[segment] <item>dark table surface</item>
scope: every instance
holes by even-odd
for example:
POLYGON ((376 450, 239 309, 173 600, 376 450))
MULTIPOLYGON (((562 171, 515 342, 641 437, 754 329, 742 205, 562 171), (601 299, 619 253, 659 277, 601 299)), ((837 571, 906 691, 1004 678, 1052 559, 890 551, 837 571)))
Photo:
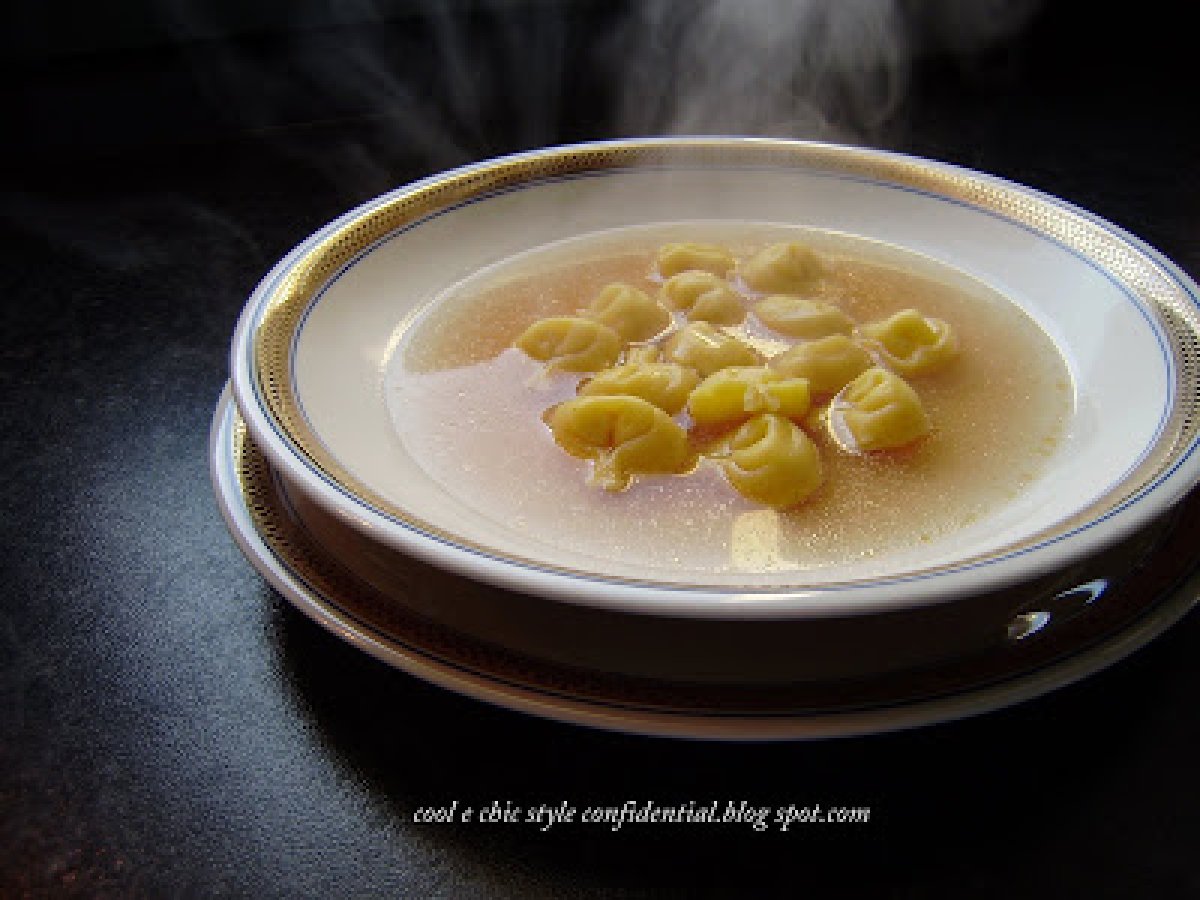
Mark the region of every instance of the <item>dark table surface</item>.
MULTIPOLYGON (((541 144, 612 136, 630 131, 589 49, 620 25, 602 4, 577 4, 556 24, 539 3, 511 13, 489 6, 458 33, 446 17, 397 16, 386 22, 314 23, 282 35, 259 30, 69 48, 58 54, 35 42, 6 60, 0 333, 0 896, 740 896, 769 885, 796 894, 926 897, 1200 897, 1196 695, 1200 694, 1200 622, 1193 614, 1140 652, 1085 681, 1002 712, 896 734, 808 743, 714 744, 607 733, 535 719, 450 694, 376 662, 314 625, 267 586, 227 534, 209 486, 205 445, 212 411, 226 379, 228 338, 247 293, 276 259, 322 223, 370 196, 447 165, 541 144), (413 822, 418 807, 451 804, 615 804, 633 800, 870 806, 869 825, 754 831, 744 826, 536 827, 413 822), (555 63, 542 69, 505 68, 521 56, 555 63)), ((1200 276, 1200 146, 1184 30, 1156 3, 1128 21, 1074 3, 1039 9, 990 42, 956 43, 968 25, 925 22, 925 46, 895 102, 841 107, 827 128, 795 122, 774 132, 850 138, 986 170, 1059 195, 1122 225, 1200 276)), ((666 127, 639 104, 639 131, 666 127)), ((699 127, 737 125, 719 114, 699 127)))

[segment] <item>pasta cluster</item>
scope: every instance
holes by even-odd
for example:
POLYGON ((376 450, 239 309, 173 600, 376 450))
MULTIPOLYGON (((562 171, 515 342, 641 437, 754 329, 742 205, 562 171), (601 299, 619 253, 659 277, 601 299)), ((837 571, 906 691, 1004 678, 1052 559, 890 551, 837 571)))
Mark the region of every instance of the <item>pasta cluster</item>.
POLYGON ((582 376, 574 398, 548 409, 544 418, 557 444, 569 454, 593 462, 591 482, 607 490, 623 490, 638 475, 690 473, 704 459, 720 467, 734 489, 751 500, 779 509, 796 505, 812 495, 824 481, 821 456, 814 436, 829 435, 842 453, 873 454, 909 446, 929 433, 932 427, 919 395, 908 380, 946 367, 957 355, 956 335, 948 324, 908 308, 878 322, 856 323, 841 307, 817 296, 831 269, 825 257, 797 241, 768 245, 740 262, 724 247, 698 243, 670 243, 659 248, 656 257, 657 296, 627 283, 608 284, 577 315, 549 317, 532 323, 514 345, 552 371, 582 376), (747 323, 756 323, 785 340, 788 348, 767 358, 747 337, 747 323))

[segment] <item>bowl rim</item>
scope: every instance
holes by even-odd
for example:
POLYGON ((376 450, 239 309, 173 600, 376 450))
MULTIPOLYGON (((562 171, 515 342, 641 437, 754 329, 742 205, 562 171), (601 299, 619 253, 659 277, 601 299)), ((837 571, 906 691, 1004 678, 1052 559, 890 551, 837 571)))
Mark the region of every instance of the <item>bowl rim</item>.
MULTIPOLYGON (((294 277, 296 267, 371 213, 430 187, 471 183, 492 169, 611 151, 715 151, 733 148, 753 154, 761 149, 767 163, 779 153, 850 159, 854 165, 928 174, 1034 200, 1091 224, 1147 261, 1188 300, 1190 314, 1200 307, 1200 288, 1182 269, 1144 241, 1095 214, 1044 192, 986 173, 897 152, 819 142, 731 136, 644 138, 562 145, 517 153, 472 163, 406 184, 354 207, 294 246, 256 286, 241 314, 231 344, 231 384, 238 411, 277 473, 347 523, 391 548, 463 575, 525 593, 629 613, 710 618, 803 618, 868 614, 937 604, 996 589, 1045 574, 1105 548, 1170 508, 1200 479, 1199 429, 1192 422, 1183 447, 1153 477, 1099 515, 1030 545, 1009 548, 936 570, 800 588, 701 586, 655 582, 568 571, 467 546, 394 519, 331 480, 293 441, 263 395, 272 387, 263 385, 253 354, 266 311, 281 284, 294 277)), ((352 260, 319 276, 327 281, 352 264, 352 260)))

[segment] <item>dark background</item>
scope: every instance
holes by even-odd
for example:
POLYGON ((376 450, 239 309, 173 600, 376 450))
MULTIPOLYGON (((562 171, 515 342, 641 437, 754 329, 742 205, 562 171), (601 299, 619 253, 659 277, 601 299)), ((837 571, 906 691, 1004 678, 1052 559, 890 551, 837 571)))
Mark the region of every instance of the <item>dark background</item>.
MULTIPOLYGON (((809 744, 717 745, 606 734, 527 718, 445 693, 380 665, 312 625, 268 588, 225 533, 205 470, 208 421, 226 378, 228 337, 248 292, 280 255, 328 220, 370 196, 449 165, 528 147, 628 133, 621 110, 625 8, 600 1, 376 4, 59 2, 7 9, 0 86, 0 588, 0 896, 737 896, 758 888, 911 897, 1200 897, 1192 853, 1200 832, 1196 766, 1199 627, 1194 614, 1142 652, 1090 680, 1005 712, 901 734, 809 744), (743 827, 590 829, 413 825, 414 809, 457 799, 468 804, 714 800, 872 806, 870 825, 755 834, 743 827)), ((1064 197, 1124 226, 1200 276, 1200 191, 1192 35, 1176 4, 982 3, 967 6, 1006 25, 985 36, 955 26, 953 3, 905 4, 912 63, 903 99, 880 116, 841 106, 813 133, 915 153, 996 173, 1064 197)))

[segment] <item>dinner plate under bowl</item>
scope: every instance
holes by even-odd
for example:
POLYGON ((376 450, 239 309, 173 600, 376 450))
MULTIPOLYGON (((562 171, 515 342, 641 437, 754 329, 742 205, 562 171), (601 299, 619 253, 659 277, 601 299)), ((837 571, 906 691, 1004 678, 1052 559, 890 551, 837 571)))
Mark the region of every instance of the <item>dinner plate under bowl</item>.
MULTIPOLYGON (((568 628, 553 618, 561 608, 544 598, 521 597, 358 542, 354 530, 327 521, 319 539, 295 507, 285 484, 253 441, 226 393, 217 407, 211 436, 210 465, 217 497, 231 531, 254 566, 297 608, 338 636, 387 663, 433 683, 497 705, 568 722, 638 733, 722 739, 787 739, 829 737, 894 730, 976 714, 1031 698, 1095 672, 1145 644, 1193 607, 1198 587, 1193 551, 1200 533, 1200 497, 1192 497, 1180 508, 1053 584, 1031 586, 1006 598, 1015 603, 1005 631, 987 644, 907 665, 894 657, 883 671, 791 678, 786 671, 747 670, 747 645, 727 675, 678 659, 688 634, 672 624, 673 641, 652 648, 665 665, 637 663, 645 636, 621 627, 607 637, 568 628), (505 625, 514 606, 523 607, 520 630, 505 625), (477 598, 448 615, 464 595, 477 598), (552 648, 567 639, 567 656, 552 648)), ((782 623, 802 645, 809 621, 782 623)))

